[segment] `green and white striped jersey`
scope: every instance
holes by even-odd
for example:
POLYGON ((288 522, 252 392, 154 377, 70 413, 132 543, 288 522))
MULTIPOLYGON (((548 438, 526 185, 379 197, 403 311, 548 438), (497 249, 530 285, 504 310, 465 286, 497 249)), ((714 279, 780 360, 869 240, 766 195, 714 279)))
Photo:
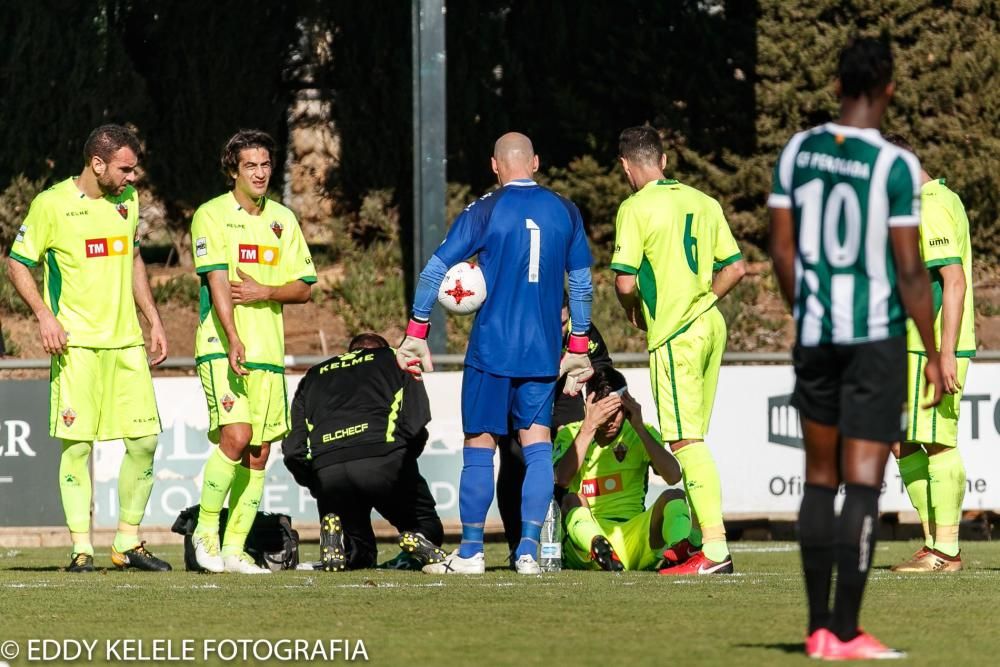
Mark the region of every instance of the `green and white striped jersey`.
POLYGON ((876 129, 865 129, 828 123, 794 135, 783 150, 774 171, 769 207, 791 209, 794 218, 796 245, 794 314, 799 345, 850 344, 882 340, 906 334, 906 317, 896 285, 896 271, 888 228, 895 226, 918 226, 920 218, 920 164, 913 154, 887 142, 876 129))

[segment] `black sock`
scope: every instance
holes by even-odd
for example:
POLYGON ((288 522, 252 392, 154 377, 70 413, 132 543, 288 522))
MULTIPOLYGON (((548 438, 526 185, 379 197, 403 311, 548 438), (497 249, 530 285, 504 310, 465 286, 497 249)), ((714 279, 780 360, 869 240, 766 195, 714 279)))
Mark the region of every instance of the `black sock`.
POLYGON ((834 509, 835 489, 806 483, 799 515, 799 536, 803 569, 809 609, 809 635, 819 628, 828 626, 830 619, 829 602, 834 554, 835 518, 834 509))
POLYGON ((858 635, 858 618, 876 541, 879 489, 862 485, 848 484, 838 524, 837 539, 837 569, 838 573, 831 629, 842 641, 849 641, 858 635))

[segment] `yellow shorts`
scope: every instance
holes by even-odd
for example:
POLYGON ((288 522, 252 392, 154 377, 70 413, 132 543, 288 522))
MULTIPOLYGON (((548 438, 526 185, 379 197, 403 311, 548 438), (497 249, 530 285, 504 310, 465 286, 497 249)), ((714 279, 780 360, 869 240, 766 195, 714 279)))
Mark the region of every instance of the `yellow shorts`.
POLYGON ((145 346, 139 345, 125 348, 105 349, 69 347, 65 354, 52 356, 50 372, 50 435, 55 438, 78 441, 111 440, 121 438, 138 438, 160 434, 161 428, 145 346))
MULTIPOLYGON (((596 521, 603 535, 607 538, 626 569, 630 571, 652 569, 661 559, 660 552, 651 548, 649 541, 650 526, 653 509, 652 507, 624 522, 598 518, 596 521)), ((589 551, 580 551, 570 537, 573 528, 571 519, 567 524, 566 536, 563 542, 563 564, 568 569, 591 570, 600 569, 598 565, 590 559, 589 551)))
POLYGON ((687 330, 650 352, 650 372, 654 398, 657 408, 661 436, 664 442, 688 439, 703 439, 708 431, 727 334, 724 318, 715 306, 693 321, 687 330))
POLYGON ((198 363, 198 370, 207 402, 210 421, 208 436, 212 443, 219 443, 221 426, 238 423, 250 424, 252 428, 251 445, 258 445, 282 439, 290 431, 286 382, 283 374, 267 370, 253 369, 245 376, 239 376, 232 372, 227 358, 215 358, 198 363))
MULTIPOLYGON (((922 398, 927 385, 924 375, 925 355, 913 352, 908 352, 908 409, 905 439, 908 442, 956 447, 958 443, 958 427, 962 390, 955 394, 943 393, 941 401, 935 408, 921 409, 922 398)), ((967 357, 957 358, 957 371, 959 384, 964 387, 970 361, 967 357)))

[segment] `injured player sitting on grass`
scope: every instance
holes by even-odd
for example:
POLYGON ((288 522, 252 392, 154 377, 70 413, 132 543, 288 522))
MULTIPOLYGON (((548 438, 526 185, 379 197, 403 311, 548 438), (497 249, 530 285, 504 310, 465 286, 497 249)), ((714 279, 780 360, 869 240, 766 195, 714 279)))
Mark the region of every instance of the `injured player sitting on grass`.
POLYGON ((692 529, 691 515, 683 490, 667 488, 647 510, 645 504, 650 467, 670 485, 681 481, 681 470, 677 461, 663 445, 655 428, 643 422, 640 405, 628 392, 624 375, 609 366, 598 367, 588 382, 584 421, 566 425, 557 436, 554 455, 557 492, 565 519, 564 564, 568 569, 649 570, 665 565, 662 574, 696 574, 684 571, 684 563, 700 552, 700 531, 692 529))

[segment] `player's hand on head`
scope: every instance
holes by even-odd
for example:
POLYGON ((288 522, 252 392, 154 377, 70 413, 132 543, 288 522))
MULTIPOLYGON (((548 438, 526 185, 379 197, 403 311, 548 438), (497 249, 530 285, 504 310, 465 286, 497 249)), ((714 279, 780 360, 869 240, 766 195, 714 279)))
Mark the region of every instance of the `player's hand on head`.
POLYGON ((67 351, 68 335, 60 322, 49 312, 47 312, 39 317, 39 330, 43 348, 45 352, 52 355, 63 354, 67 351))
POLYGON ((642 425, 642 416, 640 404, 632 396, 627 390, 621 395, 621 402, 628 418, 634 425, 637 423, 642 425))
POLYGON ((230 366, 234 373, 240 376, 245 376, 250 373, 244 366, 246 358, 245 348, 240 339, 234 339, 229 342, 229 347, 228 358, 230 366))
POLYGON ((595 430, 611 419, 614 415, 622 406, 621 398, 617 394, 613 393, 601 399, 597 399, 595 394, 591 393, 587 397, 585 401, 585 416, 584 420, 586 425, 595 430))
POLYGON ((920 398, 924 401, 921 407, 927 409, 937 406, 941 402, 943 383, 940 359, 929 359, 924 368, 924 374, 927 386, 924 395, 920 398))

